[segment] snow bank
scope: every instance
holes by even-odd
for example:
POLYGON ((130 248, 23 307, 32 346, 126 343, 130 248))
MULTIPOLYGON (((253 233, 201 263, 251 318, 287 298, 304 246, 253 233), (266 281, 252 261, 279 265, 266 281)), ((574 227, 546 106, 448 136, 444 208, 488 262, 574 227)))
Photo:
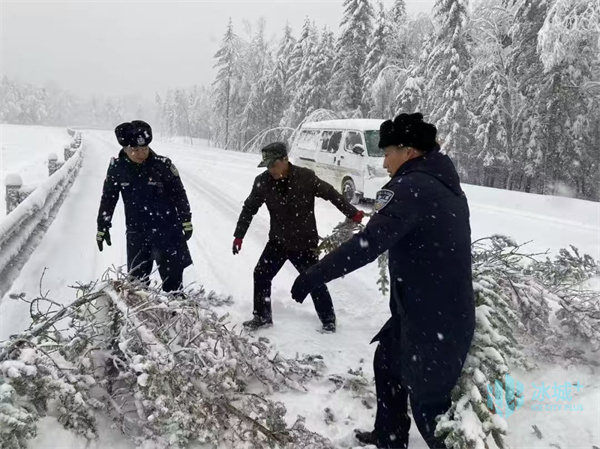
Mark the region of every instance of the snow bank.
POLYGON ((48 176, 48 164, 47 157, 49 152, 59 152, 60 161, 62 162, 61 154, 65 145, 70 145, 72 139, 64 127, 39 126, 35 125, 16 125, 1 123, 0 129, 0 222, 7 216, 5 202, 5 178, 11 173, 18 173, 22 178, 24 187, 33 188, 48 176))
POLYGON ((83 149, 83 144, 78 151, 58 170, 44 181, 15 209, 3 219, 0 225, 0 279, 5 280, 4 269, 15 268, 13 258, 22 257, 23 250, 32 235, 50 224, 65 196, 76 177, 82 164, 83 157, 82 153, 83 149))

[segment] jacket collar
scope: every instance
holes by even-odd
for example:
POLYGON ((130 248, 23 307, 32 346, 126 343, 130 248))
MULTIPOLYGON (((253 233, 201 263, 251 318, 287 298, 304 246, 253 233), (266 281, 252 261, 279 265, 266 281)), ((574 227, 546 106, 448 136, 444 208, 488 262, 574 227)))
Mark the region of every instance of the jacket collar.
POLYGON ((400 166, 396 172, 392 177, 392 179, 406 174, 410 172, 412 168, 419 167, 424 162, 428 155, 422 155, 404 162, 404 164, 400 166))
MULTIPOLYGON (((298 172, 298 168, 295 166, 290 162, 289 161, 290 169, 287 178, 282 178, 284 179, 288 179, 288 182, 291 182, 296 177, 298 172)), ((268 181, 273 183, 277 181, 267 172, 269 171, 267 170, 266 169, 265 173, 269 180, 268 181)))
POLYGON ((425 173, 435 178, 457 195, 463 194, 460 184, 460 179, 452 161, 448 156, 437 151, 434 151, 410 160, 404 163, 393 176, 392 179, 414 172, 420 172, 425 173))

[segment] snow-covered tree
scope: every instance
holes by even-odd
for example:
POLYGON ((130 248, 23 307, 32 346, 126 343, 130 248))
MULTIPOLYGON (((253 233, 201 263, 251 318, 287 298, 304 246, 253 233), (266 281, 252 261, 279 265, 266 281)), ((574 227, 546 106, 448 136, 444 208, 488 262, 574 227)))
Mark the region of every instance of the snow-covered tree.
POLYGON ((240 52, 240 38, 234 33, 232 20, 230 19, 226 32, 221 43, 221 46, 214 56, 217 60, 214 67, 218 69, 216 80, 213 82, 214 92, 214 102, 215 112, 219 122, 217 129, 217 142, 221 144, 224 148, 228 148, 232 136, 230 130, 234 117, 232 104, 233 105, 238 94, 238 90, 240 79, 238 60, 240 52))
POLYGON ((468 11, 467 0, 437 0, 434 6, 434 13, 437 26, 437 31, 432 50, 427 59, 426 74, 429 82, 427 87, 428 95, 426 111, 430 116, 430 120, 436 124, 445 152, 452 156, 460 174, 466 177, 465 166, 465 157, 471 146, 471 137, 469 131, 469 122, 470 118, 469 101, 466 85, 466 74, 472 64, 467 44, 465 29, 468 11))
POLYGON ((272 392, 293 389, 306 392, 306 383, 319 377, 324 367, 321 356, 306 356, 286 359, 274 351, 267 339, 248 336, 230 330, 226 316, 217 316, 210 307, 231 302, 231 298, 220 297, 202 290, 191 293, 188 299, 166 296, 156 288, 144 289, 117 273, 117 279, 78 287, 78 298, 64 306, 47 298, 30 300, 33 324, 29 330, 0 343, 0 441, 2 447, 26 448, 26 440, 35 436, 37 420, 46 413, 53 400, 58 402, 58 420, 63 426, 93 440, 97 436, 96 413, 106 413, 112 418, 114 425, 141 447, 174 448, 187 446, 192 443, 244 448, 307 447, 318 449, 333 449, 329 440, 307 430, 300 416, 291 427, 285 420, 285 406, 269 397, 272 392), (67 332, 58 325, 68 317, 70 324, 67 332))
POLYGON ((303 119, 315 111, 322 109, 327 109, 331 108, 331 93, 327 87, 331 78, 336 57, 335 52, 335 38, 333 34, 329 29, 325 27, 317 38, 317 42, 315 48, 313 56, 311 60, 312 65, 309 69, 309 75, 306 92, 307 96, 307 105, 306 114, 301 118, 303 119))
POLYGON ((409 74, 406 78, 402 89, 395 99, 396 109, 393 115, 396 115, 400 113, 410 113, 419 112, 425 99, 424 90, 426 81, 423 76, 418 76, 416 69, 413 73, 409 74))
POLYGON ((374 14, 369 0, 344 0, 344 13, 340 25, 340 35, 336 48, 337 58, 330 86, 334 99, 334 108, 344 113, 354 111, 361 111, 363 107, 364 89, 364 84, 363 80, 368 49, 369 37, 372 33, 374 14))
POLYGON ((394 0, 394 2, 391 11, 391 18, 394 22, 399 23, 405 20, 407 16, 406 8, 406 4, 405 0, 394 0))
POLYGON ((292 73, 289 79, 287 87, 290 91, 294 93, 292 100, 285 112, 280 125, 284 126, 294 127, 304 119, 309 112, 310 107, 309 100, 312 88, 311 79, 314 75, 312 71, 317 64, 319 39, 318 33, 313 22, 307 17, 304 23, 300 36, 297 41, 291 56, 291 63, 292 73))
POLYGON ((391 31, 389 26, 388 11, 385 10, 383 3, 378 3, 378 11, 373 32, 369 39, 368 46, 368 51, 364 67, 363 84, 364 97, 362 101, 369 115, 383 117, 386 112, 381 104, 377 107, 374 103, 378 93, 385 94, 390 97, 392 92, 387 92, 379 86, 375 86, 376 81, 380 78, 381 73, 389 64, 386 53, 386 46, 389 41, 391 31), (377 91, 373 91, 377 88, 377 91))
POLYGON ((564 187, 581 196, 596 200, 600 195, 590 189, 590 184, 598 184, 600 177, 598 173, 600 158, 596 149, 600 145, 595 127, 598 114, 589 114, 600 102, 599 92, 590 92, 585 86, 600 80, 599 62, 600 42, 600 3, 596 0, 565 2, 561 0, 554 0, 550 5, 544 22, 539 32, 537 49, 545 71, 541 77, 541 97, 546 99, 539 107, 546 139, 542 140, 542 165, 545 183, 537 188, 544 193, 554 193, 564 191, 564 187), (569 161, 562 160, 562 151, 570 145, 571 149, 569 161))
POLYGON ((511 19, 509 11, 502 5, 500 0, 493 0, 481 3, 473 10, 468 29, 469 37, 472 43, 471 52, 474 62, 469 77, 469 85, 472 92, 471 99, 473 114, 471 121, 476 143, 467 160, 470 181, 493 187, 507 187, 513 175, 515 151, 513 143, 514 137, 513 114, 518 105, 519 96, 512 76, 508 69, 508 50, 507 40, 511 19))
POLYGON ((544 68, 548 71, 566 61, 574 61, 580 54, 581 46, 598 45, 600 37, 600 0, 554 0, 547 14, 543 25, 538 36, 538 47, 544 68))
POLYGON ((287 88, 290 79, 293 73, 292 66, 292 56, 296 41, 292 33, 291 27, 286 23, 283 36, 277 47, 271 72, 267 74, 267 78, 265 94, 263 101, 263 108, 267 111, 266 120, 266 124, 267 128, 271 128, 276 127, 293 97, 292 92, 287 88))

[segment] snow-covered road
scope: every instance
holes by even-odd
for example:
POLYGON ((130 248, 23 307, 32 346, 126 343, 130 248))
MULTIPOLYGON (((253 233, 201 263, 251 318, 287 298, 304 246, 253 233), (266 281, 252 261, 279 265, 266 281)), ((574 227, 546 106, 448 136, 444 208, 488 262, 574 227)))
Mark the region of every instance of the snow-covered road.
MULTIPOLYGON (((159 139, 152 145, 156 152, 170 157, 179 169, 192 206, 194 231, 190 244, 194 265, 185 271, 184 283, 203 285, 206 289, 233 296, 235 303, 222 311, 230 313, 230 321, 234 326, 251 317, 253 269, 266 242, 269 224, 268 212, 263 207, 255 218, 239 255, 231 255, 232 234, 243 202, 250 190, 254 177, 260 173, 258 156, 163 142, 159 139)), ((73 291, 67 286, 97 280, 108 267, 125 265, 125 229, 121 201, 117 207, 111 232, 113 245, 100 253, 95 244, 96 216, 104 177, 110 157, 117 154, 118 148, 110 132, 86 132, 84 163, 79 176, 53 224, 12 288, 12 292, 25 292, 29 298, 38 295, 40 279, 46 267, 42 290, 55 300, 65 302, 73 298, 73 291)), ((389 316, 388 301, 377 289, 378 268, 373 264, 329 285, 338 317, 338 333, 327 336, 316 331, 320 326, 310 299, 300 306, 291 299, 289 291, 297 272, 287 263, 273 284, 273 303, 274 327, 263 332, 283 354, 318 353, 323 356, 330 372, 339 374, 358 367, 361 359, 365 360, 365 370, 370 373, 373 348, 368 342, 389 316)), ((556 250, 571 243, 600 260, 600 208, 598 203, 562 198, 537 196, 471 186, 465 186, 472 210, 473 237, 477 238, 496 233, 508 234, 520 242, 531 241, 531 251, 556 250)), ((307 425, 340 442, 347 440, 351 429, 357 426, 369 427, 372 422, 372 411, 367 410, 357 401, 327 404, 331 394, 318 384, 310 395, 287 396, 286 405, 291 417, 301 414, 308 417, 307 425), (340 417, 352 416, 348 425, 324 426, 322 416, 325 405, 331 407, 340 417)), ((5 297, 0 304, 0 340, 28 326, 28 306, 5 297)), ((331 204, 318 199, 316 209, 320 236, 326 236, 343 217, 331 204)), ((425 447, 416 430, 411 433, 413 447, 425 447)), ((517 441, 516 435, 509 440, 517 441)))

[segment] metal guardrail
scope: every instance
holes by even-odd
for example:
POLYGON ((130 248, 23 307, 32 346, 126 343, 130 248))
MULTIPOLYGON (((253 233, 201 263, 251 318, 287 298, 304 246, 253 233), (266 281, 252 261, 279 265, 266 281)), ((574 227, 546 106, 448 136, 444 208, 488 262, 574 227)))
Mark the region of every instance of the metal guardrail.
POLYGON ((20 203, 0 221, 0 299, 7 293, 18 274, 40 242, 42 237, 54 219, 77 176, 82 165, 84 145, 79 136, 79 144, 75 147, 69 149, 70 154, 68 160, 59 167, 54 166, 52 174, 31 192, 19 199, 20 203))

